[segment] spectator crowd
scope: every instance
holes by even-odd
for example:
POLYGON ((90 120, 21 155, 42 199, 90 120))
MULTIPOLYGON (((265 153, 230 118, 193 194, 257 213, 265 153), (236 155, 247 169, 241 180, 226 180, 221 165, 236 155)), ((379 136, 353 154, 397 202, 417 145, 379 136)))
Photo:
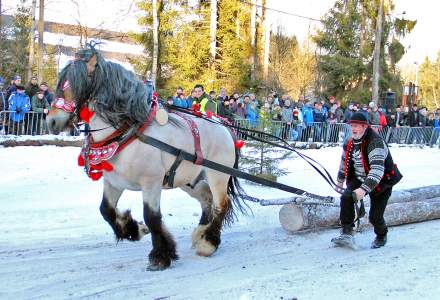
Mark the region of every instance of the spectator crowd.
MULTIPOLYGON (((371 125, 375 125, 381 128, 390 127, 431 127, 440 132, 440 108, 430 112, 426 107, 418 107, 416 103, 410 107, 397 105, 395 109, 378 106, 373 102, 365 104, 353 101, 344 107, 341 101, 331 96, 327 99, 317 98, 306 98, 301 95, 296 100, 287 95, 279 95, 275 92, 271 92, 266 96, 259 99, 254 93, 240 94, 236 92, 230 94, 222 87, 219 92, 213 91, 207 93, 202 84, 196 84, 192 90, 185 93, 184 88, 178 87, 174 95, 167 98, 167 103, 183 108, 197 110, 206 113, 216 114, 231 121, 246 121, 251 127, 256 127, 264 122, 270 122, 274 124, 282 124, 277 130, 276 135, 295 140, 299 139, 302 131, 315 124, 326 124, 347 123, 353 113, 358 112, 363 113, 371 125)), ((32 134, 39 132, 54 100, 54 95, 50 91, 47 82, 38 83, 36 77, 32 77, 26 85, 22 85, 21 76, 15 75, 7 87, 4 81, 0 76, 0 111, 9 111, 9 116, 0 121, 1 130, 8 126, 17 130, 12 134, 22 134, 25 128, 31 126, 32 134), (40 117, 38 121, 29 120, 29 112, 36 112, 40 117)), ((315 131, 320 131, 319 126, 315 131)))
POLYGON ((55 96, 50 91, 47 82, 38 83, 37 78, 33 77, 26 85, 22 84, 21 76, 15 75, 8 86, 5 85, 4 79, 0 76, 0 111, 8 111, 10 116, 3 115, 0 121, 1 132, 4 133, 6 128, 11 129, 7 132, 14 134, 23 134, 30 131, 25 129, 30 128, 33 134, 41 131, 42 126, 44 126, 44 120, 50 109, 55 96), (36 112, 30 116, 28 112, 36 112))

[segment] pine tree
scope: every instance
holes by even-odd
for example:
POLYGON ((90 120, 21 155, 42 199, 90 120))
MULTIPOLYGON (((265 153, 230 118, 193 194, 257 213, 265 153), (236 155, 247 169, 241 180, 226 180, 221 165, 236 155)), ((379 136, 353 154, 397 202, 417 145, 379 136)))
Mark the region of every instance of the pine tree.
MULTIPOLYGON (((240 161, 240 169, 255 175, 276 181, 277 177, 288 174, 285 168, 280 167, 281 162, 290 156, 291 153, 279 148, 276 148, 266 143, 253 140, 250 137, 246 143, 246 147, 242 154, 240 161)), ((274 125, 271 119, 271 114, 262 111, 260 115, 260 123, 257 129, 273 135, 274 129, 274 125)))
POLYGON ((58 50, 56 46, 48 46, 50 45, 46 46, 46 50, 47 54, 45 58, 45 62, 43 66, 43 80, 47 82, 50 87, 55 87, 57 82, 58 73, 58 69, 57 58, 56 56, 58 52, 58 50))
POLYGON ((13 17, 13 21, 10 27, 3 25, 0 32, 0 54, 2 57, 2 63, 0 66, 0 73, 8 80, 17 73, 23 77, 25 76, 28 62, 30 37, 30 33, 32 22, 30 12, 30 8, 22 5, 18 7, 17 11, 13 17), (6 38, 6 33, 10 33, 10 38, 6 38))
MULTIPOLYGON (((321 52, 318 62, 320 76, 319 81, 320 87, 324 89, 324 95, 332 95, 349 100, 353 99, 367 102, 371 100, 371 84, 374 38, 378 9, 378 1, 372 0, 338 0, 322 20, 323 28, 314 36, 314 40, 321 52)), ((380 63, 381 75, 379 83, 381 92, 390 88, 400 97, 402 89, 401 76, 395 66, 403 54, 403 48, 398 39, 412 30, 415 25, 415 21, 399 19, 393 20, 389 17, 394 8, 391 1, 385 1, 385 17, 382 34, 380 63)))

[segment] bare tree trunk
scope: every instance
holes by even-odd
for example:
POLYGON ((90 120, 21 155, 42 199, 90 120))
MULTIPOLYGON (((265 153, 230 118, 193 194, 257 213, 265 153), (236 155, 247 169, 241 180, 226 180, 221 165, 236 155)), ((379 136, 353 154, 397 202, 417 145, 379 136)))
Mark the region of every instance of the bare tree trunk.
POLYGON ((30 36, 29 55, 28 65, 27 76, 27 80, 30 80, 32 76, 32 68, 34 64, 35 40, 35 34, 36 22, 35 18, 36 4, 37 0, 33 0, 32 3, 31 12, 32 22, 30 36))
POLYGON ((260 30, 258 38, 260 43, 262 46, 261 51, 258 53, 259 57, 258 62, 261 67, 263 65, 264 57, 265 34, 265 26, 266 12, 265 8, 266 2, 266 0, 260 0, 259 4, 260 4, 262 9, 261 16, 261 21, 260 26, 261 30, 260 30))
MULTIPOLYGON (((366 28, 366 11, 364 1, 361 1, 360 4, 361 15, 360 34, 360 56, 363 60, 365 54, 366 28)), ((359 90, 363 90, 364 86, 364 82, 363 75, 360 79, 359 88, 359 90)))
POLYGON ((215 83, 217 78, 216 73, 216 63, 215 65, 216 54, 217 48, 216 50, 217 42, 216 36, 217 32, 217 20, 218 16, 217 9, 217 0, 211 0, 210 7, 210 14, 211 12, 210 19, 210 56, 209 60, 210 72, 211 88, 214 89, 215 83))
POLYGON ((256 66, 255 68, 256 48, 256 37, 255 39, 256 33, 256 0, 252 0, 251 15, 250 31, 251 39, 251 55, 250 59, 251 71, 251 80, 254 81, 255 79, 255 74, 256 66))
POLYGON ((263 66, 263 77, 265 82, 267 82, 268 78, 269 61, 270 47, 271 26, 270 26, 268 17, 266 9, 266 0, 263 0, 263 9, 265 17, 263 25, 264 29, 264 35, 263 66))
POLYGON ((159 23, 158 15, 157 10, 158 12, 157 0, 152 0, 152 7, 153 13, 152 11, 153 19, 153 47, 152 68, 152 77, 151 79, 154 87, 156 87, 158 65, 159 39, 158 35, 159 23))
POLYGON ((43 79, 43 66, 44 46, 43 41, 44 33, 44 0, 40 0, 39 5, 39 11, 38 32, 39 33, 38 40, 38 82, 42 83, 43 79))
POLYGON ((211 64, 213 64, 215 60, 216 52, 216 43, 217 23, 217 0, 211 0, 211 4, 210 9, 211 13, 210 22, 210 56, 211 64))
POLYGON ((372 99, 375 104, 378 105, 379 95, 379 88, 380 66, 381 42, 382 38, 383 24, 383 16, 384 0, 380 0, 380 4, 377 19, 375 39, 374 57, 373 66, 373 76, 372 95, 372 99))

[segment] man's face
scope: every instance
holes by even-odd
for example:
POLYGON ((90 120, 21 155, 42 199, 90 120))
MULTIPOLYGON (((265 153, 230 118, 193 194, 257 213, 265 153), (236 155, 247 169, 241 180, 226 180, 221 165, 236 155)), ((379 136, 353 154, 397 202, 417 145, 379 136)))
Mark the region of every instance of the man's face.
POLYGON ((32 84, 35 85, 37 84, 37 79, 36 78, 32 78, 31 81, 32 84))
POLYGON ((23 94, 24 92, 25 91, 21 89, 17 89, 17 91, 18 93, 23 94))
POLYGON ((248 97, 247 95, 244 99, 245 104, 246 103, 249 103, 250 101, 249 95, 248 97))
POLYGON ((354 124, 350 124, 351 129, 353 138, 355 139, 359 139, 362 138, 365 132, 368 127, 367 125, 352 123, 354 124))
POLYGON ((181 89, 177 89, 176 91, 177 95, 182 95, 183 94, 183 90, 181 89))
POLYGON ((49 88, 45 85, 40 85, 40 90, 41 88, 44 92, 45 91, 49 88))
POLYGON ((17 78, 19 79, 14 80, 14 84, 17 85, 21 84, 21 78, 17 78))
POLYGON ((199 87, 197 88, 195 88, 196 97, 199 97, 203 95, 203 90, 199 87))

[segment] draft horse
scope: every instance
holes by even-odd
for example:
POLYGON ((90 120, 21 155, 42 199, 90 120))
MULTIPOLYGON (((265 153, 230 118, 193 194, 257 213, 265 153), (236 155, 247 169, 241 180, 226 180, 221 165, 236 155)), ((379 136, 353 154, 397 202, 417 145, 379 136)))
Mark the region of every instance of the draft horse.
MULTIPOLYGON (((234 147, 234 136, 226 127, 198 118, 170 113, 169 121, 165 125, 161 125, 152 117, 157 108, 157 102, 147 98, 145 85, 135 75, 118 64, 105 60, 97 50, 89 45, 84 49, 79 50, 72 61, 60 71, 54 106, 47 118, 48 129, 55 134, 66 129, 72 122, 76 123, 82 120, 88 122, 89 130, 87 141, 89 145, 98 145, 105 148, 102 152, 114 152, 111 145, 121 148, 124 141, 130 138, 130 143, 106 161, 106 165, 101 165, 104 187, 100 213, 112 228, 118 240, 139 241, 146 233, 151 233, 152 249, 149 255, 148 270, 161 270, 169 267, 171 262, 178 259, 175 241, 163 223, 160 207, 161 189, 180 188, 199 201, 202 209, 200 220, 192 235, 192 243, 198 255, 210 257, 217 249, 221 241, 221 230, 223 225, 231 223, 235 219, 237 209, 244 211, 240 196, 242 191, 236 178, 202 166, 194 162, 182 161, 175 172, 172 187, 167 179, 176 157, 140 141, 135 135, 139 132, 190 153, 196 153, 197 147, 193 137, 194 129, 187 124, 192 123, 200 137, 199 154, 205 158, 230 167, 237 167, 240 151, 234 147), (133 219, 130 211, 120 212, 117 208, 118 200, 125 189, 142 192, 144 225, 133 219)), ((95 159, 88 156, 87 148, 83 148, 82 160, 95 159)))

